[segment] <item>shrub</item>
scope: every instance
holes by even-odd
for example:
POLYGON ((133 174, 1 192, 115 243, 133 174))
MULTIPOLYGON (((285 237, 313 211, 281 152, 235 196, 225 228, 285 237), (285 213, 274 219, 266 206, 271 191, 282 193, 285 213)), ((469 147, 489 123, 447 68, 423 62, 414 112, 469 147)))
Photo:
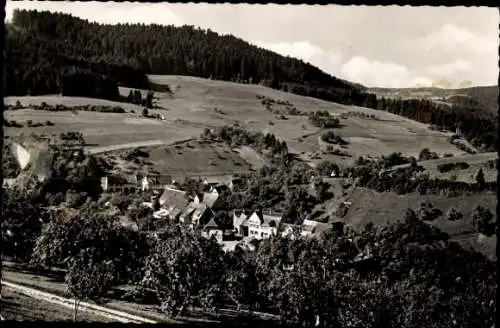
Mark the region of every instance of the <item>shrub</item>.
POLYGON ((451 208, 446 215, 446 218, 451 221, 455 221, 460 220, 463 216, 463 214, 459 212, 459 211, 454 208, 451 208))
POLYGON ((456 163, 449 163, 439 164, 437 167, 439 172, 442 173, 443 173, 451 171, 455 169, 464 170, 470 167, 469 164, 468 164, 464 162, 460 162, 456 163))
POLYGON ((427 160, 438 159, 439 157, 436 152, 432 152, 427 148, 423 148, 425 149, 422 149, 419 155, 419 161, 423 161, 427 160))
POLYGON ((314 126, 324 128, 335 128, 339 127, 340 123, 340 122, 337 118, 330 116, 330 114, 326 111, 317 111, 309 115, 309 122, 314 126))
POLYGON ((495 233, 495 224, 493 221, 494 215, 486 208, 480 206, 476 206, 474 210, 473 219, 473 223, 478 232, 490 236, 495 233))

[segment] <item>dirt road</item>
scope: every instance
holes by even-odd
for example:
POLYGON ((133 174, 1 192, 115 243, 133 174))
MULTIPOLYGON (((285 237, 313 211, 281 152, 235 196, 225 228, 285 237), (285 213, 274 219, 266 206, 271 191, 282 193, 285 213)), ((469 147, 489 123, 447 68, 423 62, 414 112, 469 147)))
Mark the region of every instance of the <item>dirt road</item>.
MULTIPOLYGON (((128 323, 128 322, 137 323, 156 323, 156 321, 124 312, 85 302, 81 302, 77 310, 91 315, 86 317, 92 320, 96 320, 100 318, 103 321, 114 321, 128 323)), ((2 280, 1 283, 3 288, 13 291, 13 295, 17 293, 39 301, 38 304, 42 304, 49 303, 54 305, 72 310, 74 309, 74 300, 69 298, 59 296, 54 294, 41 291, 33 288, 2 280)), ((58 311, 59 315, 56 318, 62 317, 60 311, 58 311)), ((21 304, 21 306, 26 306, 26 304, 21 304)))
POLYGON ((126 149, 143 147, 166 146, 170 146, 194 140, 197 138, 189 138, 175 141, 155 140, 144 141, 138 142, 119 144, 114 145, 104 146, 89 148, 88 151, 89 154, 97 154, 109 152, 113 151, 126 149))

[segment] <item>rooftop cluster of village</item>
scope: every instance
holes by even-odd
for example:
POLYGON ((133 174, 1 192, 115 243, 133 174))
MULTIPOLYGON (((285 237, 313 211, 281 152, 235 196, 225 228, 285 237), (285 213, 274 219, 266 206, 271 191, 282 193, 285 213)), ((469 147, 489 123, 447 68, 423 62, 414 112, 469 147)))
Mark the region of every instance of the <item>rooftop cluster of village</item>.
MULTIPOLYGON (((255 210, 241 209, 232 211, 232 226, 217 223, 216 213, 213 209, 223 191, 228 190, 233 191, 236 184, 240 182, 240 178, 232 177, 224 181, 214 178, 204 178, 203 183, 205 191, 198 193, 190 193, 179 188, 172 176, 148 175, 132 175, 128 179, 111 175, 101 178, 101 187, 104 192, 117 193, 151 192, 151 200, 142 202, 141 206, 152 209, 152 216, 156 219, 183 224, 193 228, 201 229, 202 235, 208 238, 214 237, 224 248, 233 250, 236 245, 253 249, 253 241, 268 238, 279 233, 282 236, 289 236, 293 238, 297 233, 304 237, 317 236, 331 228, 331 224, 324 223, 306 219, 299 225, 282 222, 283 214, 270 210, 255 210)), ((130 224, 130 228, 137 229, 137 224, 130 224)), ((126 218, 123 222, 131 222, 126 218)), ((113 206, 107 202, 107 206, 113 206)))

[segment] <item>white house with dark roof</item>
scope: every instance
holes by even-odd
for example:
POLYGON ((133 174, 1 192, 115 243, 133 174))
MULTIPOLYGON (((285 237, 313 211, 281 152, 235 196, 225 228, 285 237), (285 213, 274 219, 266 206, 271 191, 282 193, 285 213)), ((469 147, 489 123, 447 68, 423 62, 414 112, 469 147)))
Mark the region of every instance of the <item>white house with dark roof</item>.
POLYGON ((233 226, 237 235, 240 236, 248 236, 248 227, 246 224, 246 222, 249 217, 250 216, 246 214, 244 210, 234 210, 233 213, 233 226))
POLYGON ((218 225, 215 221, 214 217, 212 217, 208 223, 203 227, 202 235, 208 238, 209 238, 213 236, 218 240, 216 241, 222 242, 223 238, 224 231, 218 225))
POLYGON ((6 189, 10 189, 14 187, 16 183, 17 180, 14 178, 4 178, 2 184, 2 188, 6 189))
POLYGON ((190 224, 194 226, 206 224, 208 222, 215 216, 214 212, 205 204, 195 204, 191 202, 182 213, 179 218, 180 222, 190 224))
POLYGON ((317 222, 319 221, 309 220, 305 219, 302 224, 301 227, 301 231, 302 229, 301 235, 307 237, 314 236, 318 236, 322 233, 331 229, 332 229, 332 225, 327 223, 317 222))
POLYGON ((263 214, 262 211, 255 211, 245 222, 245 224, 248 228, 248 236, 258 239, 268 238, 277 233, 282 217, 268 214, 263 214))

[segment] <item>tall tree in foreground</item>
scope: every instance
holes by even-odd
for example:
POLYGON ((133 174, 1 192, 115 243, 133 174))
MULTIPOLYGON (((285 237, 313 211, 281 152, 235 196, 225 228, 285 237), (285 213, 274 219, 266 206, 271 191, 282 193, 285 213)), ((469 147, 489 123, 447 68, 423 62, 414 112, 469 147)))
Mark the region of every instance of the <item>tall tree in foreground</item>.
POLYGON ((88 300, 92 300, 98 302, 102 300, 113 286, 116 281, 116 270, 112 260, 98 260, 96 255, 91 248, 81 249, 79 256, 71 258, 68 264, 69 268, 66 277, 66 281, 68 292, 75 298, 74 317, 74 321, 77 321, 78 307, 81 301, 88 300))
MULTIPOLYGON (((140 258, 146 256, 142 252, 147 251, 141 237, 136 232, 128 230, 121 226, 115 218, 102 215, 95 204, 87 202, 79 213, 70 214, 65 211, 54 212, 49 222, 45 224, 39 237, 37 238, 32 257, 32 263, 39 266, 63 268, 67 270, 66 281, 69 292, 80 301, 86 299, 97 301, 106 296, 107 292, 114 286, 134 278, 134 274, 141 266, 140 258)), ((75 303, 75 312, 77 307, 75 303)))
POLYGON ((42 225, 48 218, 46 210, 35 205, 31 193, 15 188, 8 190, 4 190, 2 197, 2 230, 2 248, 3 254, 12 256, 17 260, 24 261, 29 260, 35 242, 42 230, 42 225))
POLYGON ((157 296, 161 303, 161 307, 165 314, 171 317, 179 317, 188 306, 194 307, 198 306, 212 310, 221 304, 222 297, 225 292, 223 288, 223 279, 225 275, 225 266, 223 260, 223 251, 214 239, 207 239, 203 237, 196 231, 192 231, 180 226, 170 226, 156 244, 150 255, 146 258, 145 271, 143 285, 156 291, 157 296))

